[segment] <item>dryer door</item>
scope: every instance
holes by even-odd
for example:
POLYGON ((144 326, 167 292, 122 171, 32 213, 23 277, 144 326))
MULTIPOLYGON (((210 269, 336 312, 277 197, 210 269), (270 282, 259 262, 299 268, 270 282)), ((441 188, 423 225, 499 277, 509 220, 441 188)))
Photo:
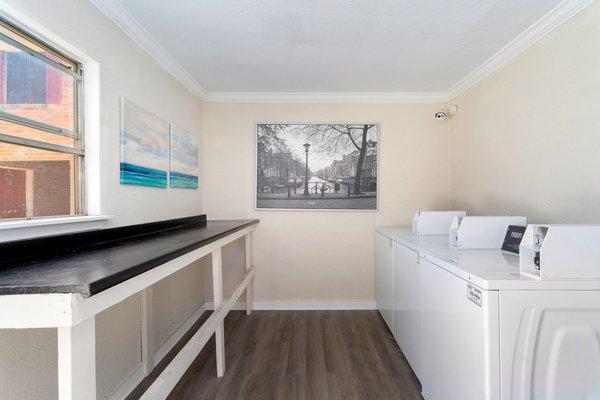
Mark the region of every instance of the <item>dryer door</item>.
POLYGON ((501 383, 502 399, 530 400, 600 399, 600 292, 586 291, 500 291, 500 323, 501 383))

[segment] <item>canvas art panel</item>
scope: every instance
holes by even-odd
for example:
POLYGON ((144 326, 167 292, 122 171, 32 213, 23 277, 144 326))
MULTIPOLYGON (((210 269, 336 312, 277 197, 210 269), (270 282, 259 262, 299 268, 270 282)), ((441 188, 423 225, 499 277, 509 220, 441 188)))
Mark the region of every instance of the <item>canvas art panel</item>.
POLYGON ((171 124, 170 145, 170 188, 177 188, 198 189, 198 167, 199 163, 198 156, 198 141, 196 136, 180 128, 176 124, 171 124))
POLYGON ((167 188, 167 174, 169 166, 169 155, 168 151, 169 139, 169 124, 123 97, 121 101, 121 122, 120 145, 121 152, 120 167, 120 184, 136 185, 163 188, 167 188))
POLYGON ((265 123, 257 124, 256 186, 256 209, 346 210, 377 210, 378 173, 378 145, 379 125, 374 123, 330 124, 287 124, 265 123))

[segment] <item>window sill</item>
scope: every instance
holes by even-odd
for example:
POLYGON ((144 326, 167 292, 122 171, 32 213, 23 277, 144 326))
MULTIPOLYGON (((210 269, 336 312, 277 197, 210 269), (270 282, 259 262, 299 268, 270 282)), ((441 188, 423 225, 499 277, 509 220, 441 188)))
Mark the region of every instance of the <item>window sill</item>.
POLYGON ((100 229, 112 216, 101 215, 99 216, 81 216, 59 217, 44 218, 24 220, 0 221, 0 242, 4 242, 27 239, 43 236, 71 233, 87 230, 100 229))

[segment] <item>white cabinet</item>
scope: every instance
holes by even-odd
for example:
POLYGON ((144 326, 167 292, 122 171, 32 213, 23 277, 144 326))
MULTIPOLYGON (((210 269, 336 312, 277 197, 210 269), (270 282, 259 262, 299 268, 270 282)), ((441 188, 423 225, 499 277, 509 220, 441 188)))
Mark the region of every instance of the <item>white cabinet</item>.
POLYGON ((394 329, 394 314, 393 310, 394 294, 394 243, 391 239, 380 233, 376 233, 376 289, 377 307, 387 325, 392 332, 394 329))
POLYGON ((420 337, 419 296, 419 260, 417 252, 399 243, 395 243, 394 248, 394 323, 393 334, 400 348, 417 376, 420 377, 420 353, 419 349, 420 337))
POLYGON ((421 307, 422 309, 420 347, 422 357, 420 378, 422 385, 423 396, 428 400, 486 400, 499 399, 499 360, 498 337, 498 292, 481 290, 449 272, 421 258, 419 266, 421 307))

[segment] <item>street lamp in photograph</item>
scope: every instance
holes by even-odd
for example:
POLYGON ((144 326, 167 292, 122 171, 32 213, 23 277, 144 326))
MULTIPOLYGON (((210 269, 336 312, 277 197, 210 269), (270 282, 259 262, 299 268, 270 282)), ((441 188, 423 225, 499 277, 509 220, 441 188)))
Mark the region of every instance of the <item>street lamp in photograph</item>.
POLYGON ((309 149, 311 145, 309 143, 305 143, 304 145, 306 158, 305 167, 305 180, 304 191, 304 195, 309 195, 308 182, 308 159, 309 149))

